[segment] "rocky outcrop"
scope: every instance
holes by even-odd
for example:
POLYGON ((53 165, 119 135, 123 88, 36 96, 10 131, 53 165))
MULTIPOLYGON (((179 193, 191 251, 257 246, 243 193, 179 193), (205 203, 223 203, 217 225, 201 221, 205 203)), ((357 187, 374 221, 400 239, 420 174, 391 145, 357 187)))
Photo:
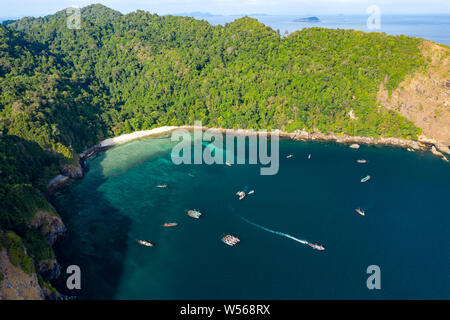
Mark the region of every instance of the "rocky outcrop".
POLYGON ((325 134, 318 132, 310 133, 306 131, 302 130, 298 130, 293 133, 283 133, 280 135, 290 137, 295 140, 302 140, 325 141, 334 141, 338 143, 352 144, 381 145, 386 145, 397 146, 405 148, 410 148, 418 150, 422 150, 426 148, 426 145, 418 141, 403 139, 388 137, 375 138, 371 137, 367 137, 353 136, 343 135, 325 134))
POLYGON ((47 211, 38 211, 30 223, 30 226, 39 230, 46 238, 50 244, 53 244, 59 236, 61 236, 66 230, 66 228, 60 217, 47 211))
POLYGON ((28 274, 24 272, 21 268, 12 264, 9 257, 6 249, 0 247, 0 272, 1 276, 0 287, 0 300, 43 300, 45 296, 43 291, 39 284, 38 278, 36 273, 28 274))
POLYGON ((399 84, 398 88, 390 94, 386 88, 382 84, 378 93, 377 99, 382 106, 388 109, 398 112, 422 129, 423 135, 429 140, 442 152, 450 154, 450 89, 448 77, 450 73, 450 50, 448 47, 436 44, 430 41, 424 41, 422 49, 424 57, 428 63, 425 69, 417 71, 415 74, 406 77, 404 81, 399 84))
POLYGON ((48 259, 44 260, 40 260, 38 264, 39 268, 39 272, 44 279, 48 281, 51 280, 58 278, 61 273, 61 269, 59 264, 57 263, 56 259, 48 259))
POLYGON ((62 165, 61 170, 62 174, 72 179, 79 179, 83 178, 84 172, 83 174, 83 170, 80 164, 77 161, 77 164, 66 164, 62 165))
POLYGON ((70 180, 69 176, 61 175, 62 174, 58 175, 52 179, 50 181, 47 186, 48 192, 50 194, 51 194, 57 189, 69 182, 70 180))

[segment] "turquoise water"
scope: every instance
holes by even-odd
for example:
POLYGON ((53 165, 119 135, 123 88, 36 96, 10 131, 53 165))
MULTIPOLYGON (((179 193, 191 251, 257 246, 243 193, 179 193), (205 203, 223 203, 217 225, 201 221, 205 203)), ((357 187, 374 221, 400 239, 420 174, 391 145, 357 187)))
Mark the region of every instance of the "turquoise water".
MULTIPOLYGON (((55 202, 69 230, 65 238, 57 242, 57 256, 63 267, 73 264, 80 265, 82 272, 82 289, 75 295, 87 299, 333 299, 450 298, 450 218, 448 202, 450 191, 450 165, 429 153, 414 153, 391 147, 363 146, 357 151, 334 143, 280 141, 280 172, 273 176, 260 176, 260 165, 173 165, 170 156, 172 142, 166 138, 149 138, 120 145, 88 161, 89 170, 84 179, 76 182, 55 196, 55 202), (381 290, 368 290, 366 285, 368 265, 378 265, 381 270, 381 290), (317 251, 301 243, 256 227, 246 221, 324 246, 326 251, 317 251), (242 240, 236 247, 228 247, 219 240, 226 232, 237 236, 242 240), (204 215, 198 220, 187 217, 185 210, 194 208, 200 210, 204 215), (256 191, 240 202, 234 193, 244 189, 256 191), (157 245, 151 249, 136 243, 137 238, 152 241, 157 245), (179 227, 162 228, 164 222, 179 222, 179 227), (353 209, 360 208, 366 211, 366 217, 359 216, 353 209), (370 173, 372 179, 366 183, 360 183, 360 179, 370 173), (367 164, 355 163, 360 158, 369 160, 367 164), (167 184, 167 188, 155 188, 159 184, 167 184), (294 154, 294 158, 286 159, 286 154, 294 154)), ((74 294, 64 289, 64 276, 56 286, 65 293, 74 294)))

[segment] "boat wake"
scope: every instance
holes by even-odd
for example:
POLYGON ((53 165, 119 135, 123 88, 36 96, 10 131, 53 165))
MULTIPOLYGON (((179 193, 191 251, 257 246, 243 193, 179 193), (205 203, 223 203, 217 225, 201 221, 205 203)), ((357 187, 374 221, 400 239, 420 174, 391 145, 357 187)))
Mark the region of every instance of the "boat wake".
POLYGON ((299 239, 295 237, 285 233, 273 230, 270 229, 255 223, 250 221, 247 219, 243 217, 238 215, 241 219, 250 224, 258 228, 271 233, 288 238, 302 244, 309 245, 309 242, 305 240, 299 239))

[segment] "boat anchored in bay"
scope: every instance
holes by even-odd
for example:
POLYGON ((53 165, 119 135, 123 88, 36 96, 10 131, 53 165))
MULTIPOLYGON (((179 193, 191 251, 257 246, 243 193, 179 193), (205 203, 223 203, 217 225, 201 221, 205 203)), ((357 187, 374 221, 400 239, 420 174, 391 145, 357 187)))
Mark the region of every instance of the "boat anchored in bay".
POLYGON ((154 244, 148 241, 142 240, 137 240, 138 243, 144 246, 149 247, 154 247, 154 244))
POLYGON ((370 175, 367 176, 361 179, 361 183, 363 183, 369 180, 370 180, 371 176, 370 178, 370 175))
POLYGON ((169 222, 171 223, 165 223, 164 222, 163 227, 173 227, 178 226, 178 223, 174 222, 169 222))
POLYGON ((194 209, 195 210, 188 210, 187 213, 190 217, 197 219, 199 219, 202 214, 202 213, 194 209))
POLYGON ((221 238, 221 241, 230 246, 235 246, 239 241, 240 243, 240 239, 234 236, 227 234, 221 238))

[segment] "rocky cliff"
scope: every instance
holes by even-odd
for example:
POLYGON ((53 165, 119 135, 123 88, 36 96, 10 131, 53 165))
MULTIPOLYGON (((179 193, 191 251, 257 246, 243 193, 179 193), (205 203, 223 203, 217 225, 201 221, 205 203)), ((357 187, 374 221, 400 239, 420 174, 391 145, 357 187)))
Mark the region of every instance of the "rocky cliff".
POLYGON ((422 129, 423 135, 419 137, 419 141, 434 144, 441 151, 450 154, 450 136, 450 48, 444 45, 439 45, 430 41, 424 41, 422 47, 422 51, 428 65, 411 76, 407 76, 405 80, 390 94, 383 85, 381 85, 377 98, 381 106, 398 112, 410 120, 416 125, 422 129))
MULTIPOLYGON (((57 278, 61 273, 59 264, 55 258, 42 259, 37 261, 35 257, 29 255, 20 237, 13 232, 9 231, 4 232, 0 230, 0 300, 4 299, 9 300, 29 300, 58 299, 62 296, 50 285, 48 281, 57 278)), ((38 230, 47 240, 50 245, 53 245, 57 238, 65 232, 66 228, 60 217, 54 212, 39 209, 29 223, 29 227, 38 230)))
POLYGON ((0 300, 43 300, 45 297, 42 289, 39 283, 37 274, 35 272, 28 274, 19 266, 13 264, 6 248, 0 248, 0 300))

